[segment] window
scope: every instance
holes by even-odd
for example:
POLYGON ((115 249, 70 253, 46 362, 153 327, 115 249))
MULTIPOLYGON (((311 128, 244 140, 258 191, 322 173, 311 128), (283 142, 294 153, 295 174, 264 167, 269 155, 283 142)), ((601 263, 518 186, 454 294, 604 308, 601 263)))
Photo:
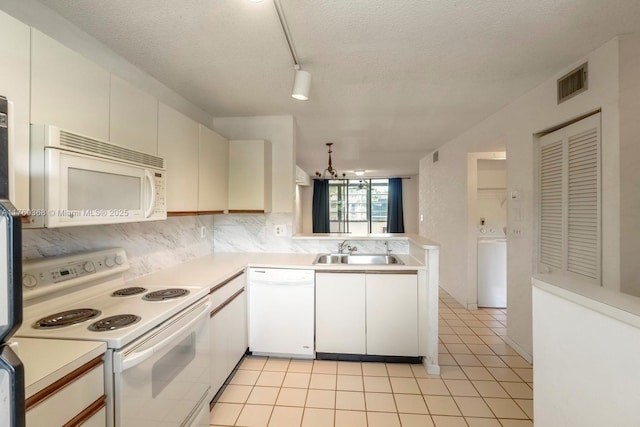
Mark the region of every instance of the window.
POLYGON ((541 137, 539 142, 538 159, 538 192, 539 208, 538 237, 538 252, 539 272, 558 272, 585 278, 597 284, 601 283, 600 169, 600 115, 596 114, 587 118, 541 137))
POLYGON ((330 228, 331 232, 349 232, 357 234, 376 233, 386 232, 387 222, 388 188, 388 179, 361 179, 359 180, 332 180, 329 184, 329 204, 330 228))

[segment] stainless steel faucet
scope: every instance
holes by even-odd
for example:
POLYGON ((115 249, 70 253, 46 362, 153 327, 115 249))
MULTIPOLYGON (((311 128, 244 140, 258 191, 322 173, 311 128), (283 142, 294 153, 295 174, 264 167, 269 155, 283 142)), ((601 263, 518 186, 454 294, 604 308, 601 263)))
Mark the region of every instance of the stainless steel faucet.
POLYGON ((384 241, 384 243, 386 250, 386 255, 389 256, 391 251, 392 251, 389 247, 389 243, 388 241, 384 241))
POLYGON ((356 246, 352 246, 350 244, 347 248, 347 249, 349 253, 349 255, 352 255, 353 252, 357 251, 358 248, 356 246))
POLYGON ((342 254, 344 249, 348 242, 347 240, 344 241, 338 244, 338 254, 342 254))

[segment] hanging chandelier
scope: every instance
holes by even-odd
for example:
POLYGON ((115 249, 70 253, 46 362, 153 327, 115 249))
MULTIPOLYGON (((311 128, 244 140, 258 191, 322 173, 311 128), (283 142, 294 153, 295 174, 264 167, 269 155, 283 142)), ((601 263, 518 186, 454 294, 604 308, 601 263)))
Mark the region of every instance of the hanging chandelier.
MULTIPOLYGON (((332 147, 333 143, 325 143, 328 148, 328 167, 321 173, 316 170, 315 176, 320 179, 324 179, 328 172, 329 178, 334 179, 338 179, 339 175, 337 171, 333 168, 332 163, 332 156, 331 158, 332 151, 332 147)), ((342 176, 343 179, 346 175, 344 172, 342 176)))

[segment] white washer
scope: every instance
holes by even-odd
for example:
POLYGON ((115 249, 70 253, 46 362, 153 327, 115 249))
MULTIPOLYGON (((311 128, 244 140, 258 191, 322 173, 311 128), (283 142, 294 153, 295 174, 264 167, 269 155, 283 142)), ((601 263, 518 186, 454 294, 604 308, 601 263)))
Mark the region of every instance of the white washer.
POLYGON ((507 304, 507 299, 506 284, 507 280, 506 255, 506 238, 478 238, 478 275, 478 307, 506 308, 507 304))

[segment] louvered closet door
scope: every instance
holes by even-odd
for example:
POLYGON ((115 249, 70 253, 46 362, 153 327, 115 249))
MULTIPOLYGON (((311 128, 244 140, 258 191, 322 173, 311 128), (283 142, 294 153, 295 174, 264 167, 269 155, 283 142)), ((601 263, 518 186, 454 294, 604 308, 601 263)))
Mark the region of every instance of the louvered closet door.
POLYGON ((597 124, 593 124, 586 130, 568 135, 568 172, 567 191, 568 195, 567 206, 567 270, 574 273, 598 280, 600 275, 600 255, 599 251, 600 221, 600 186, 599 147, 600 131, 599 120, 597 124))
POLYGON ((596 114, 545 136, 540 139, 539 155, 539 262, 542 271, 559 271, 585 278, 600 284, 601 276, 601 236, 600 139, 600 114, 596 114))
POLYGON ((542 265, 552 269, 561 270, 563 262, 563 220, 564 216, 563 207, 563 171, 564 167, 563 140, 555 138, 548 138, 541 144, 540 151, 540 199, 539 258, 542 265))

